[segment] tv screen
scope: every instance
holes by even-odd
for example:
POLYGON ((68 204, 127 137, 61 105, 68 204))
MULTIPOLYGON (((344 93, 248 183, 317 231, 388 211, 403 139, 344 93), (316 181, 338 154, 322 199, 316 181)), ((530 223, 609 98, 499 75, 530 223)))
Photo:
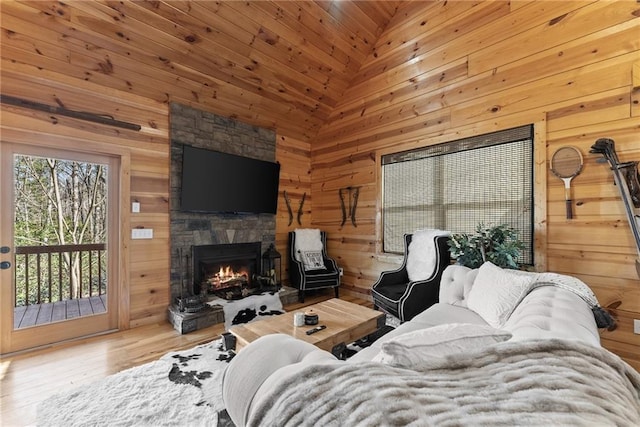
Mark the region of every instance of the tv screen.
POLYGON ((181 210, 199 212, 236 213, 276 213, 279 184, 280 164, 184 145, 183 152, 181 196, 181 210))

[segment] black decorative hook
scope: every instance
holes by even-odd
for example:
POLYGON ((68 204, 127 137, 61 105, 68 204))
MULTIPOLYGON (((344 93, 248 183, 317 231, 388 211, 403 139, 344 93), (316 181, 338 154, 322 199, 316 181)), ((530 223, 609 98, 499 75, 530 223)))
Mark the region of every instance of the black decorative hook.
POLYGON ((340 228, 342 228, 346 222, 347 218, 351 219, 352 226, 357 227, 356 218, 356 211, 359 195, 360 187, 350 187, 339 188, 339 195, 341 204, 342 214, 342 220, 340 228), (346 205, 345 200, 345 192, 348 197, 348 206, 346 205))
MULTIPOLYGON (((283 191, 283 193, 285 200, 289 216, 288 226, 292 225, 294 216, 291 206, 291 201, 286 191, 283 191)), ((297 215, 297 223, 302 226, 301 220, 303 213, 303 207, 306 197, 306 191, 303 195, 301 200, 299 204, 297 215)))

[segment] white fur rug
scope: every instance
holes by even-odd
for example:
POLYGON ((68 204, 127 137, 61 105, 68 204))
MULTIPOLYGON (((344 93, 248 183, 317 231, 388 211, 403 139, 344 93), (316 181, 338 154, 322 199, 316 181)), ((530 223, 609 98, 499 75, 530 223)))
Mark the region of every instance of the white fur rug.
MULTIPOLYGON (((169 426, 227 426, 231 425, 223 405, 221 391, 223 372, 235 353, 222 350, 222 339, 184 351, 168 353, 156 361, 120 372, 88 385, 81 386, 74 390, 57 394, 42 401, 37 408, 37 426, 95 426, 130 426, 134 427, 169 426)), ((356 345, 352 349, 353 354, 362 348, 356 345)), ((394 319, 388 316, 387 323, 394 319)))
POLYGON ((221 339, 186 351, 168 353, 159 360, 115 374, 97 382, 63 393, 52 396, 39 404, 37 410, 37 426, 45 426, 214 426, 218 425, 218 412, 224 409, 221 392, 222 376, 232 353, 221 350, 221 339))
MULTIPOLYGON (((221 340, 216 341, 181 352, 171 352, 156 361, 115 374, 92 384, 80 387, 72 391, 54 395, 39 404, 37 410, 37 426, 168 426, 218 426, 218 412, 224 410, 221 393, 222 375, 233 353, 222 351, 221 340)), ((217 300, 210 303, 223 306, 226 330, 236 324, 252 322, 268 316, 285 313, 278 293, 267 293, 233 301, 217 300)), ((223 413, 223 423, 227 422, 223 413)))

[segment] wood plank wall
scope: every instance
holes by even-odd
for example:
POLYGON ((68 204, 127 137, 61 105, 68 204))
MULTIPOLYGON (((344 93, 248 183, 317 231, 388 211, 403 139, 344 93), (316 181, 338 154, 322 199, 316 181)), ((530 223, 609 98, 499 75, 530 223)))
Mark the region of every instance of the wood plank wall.
MULTIPOLYGON (((213 60, 208 53, 220 49, 211 46, 206 55, 184 55, 185 44, 181 43, 174 52, 159 46, 155 40, 144 45, 136 38, 121 39, 120 32, 112 32, 111 15, 118 15, 117 8, 140 20, 130 19, 131 27, 125 27, 132 34, 149 34, 148 28, 163 22, 148 4, 136 3, 74 2, 70 4, 39 2, 8 2, 2 6, 2 93, 56 106, 61 104, 68 108, 107 114, 119 119, 142 124, 143 132, 129 132, 62 118, 53 124, 47 114, 6 107, 2 111, 2 139, 10 142, 13 132, 19 132, 21 141, 74 149, 96 149, 127 157, 130 162, 130 178, 123 189, 123 206, 137 200, 141 205, 141 214, 130 214, 128 207, 122 211, 123 242, 128 251, 123 262, 124 284, 126 288, 120 322, 121 327, 133 327, 165 319, 169 299, 169 222, 168 218, 169 164, 168 101, 172 100, 262 126, 274 126, 280 130, 276 156, 282 167, 276 236, 277 245, 286 268, 287 232, 299 227, 309 227, 311 222, 310 147, 304 136, 309 130, 299 124, 309 122, 307 115, 301 116, 283 101, 268 105, 244 88, 233 87, 234 79, 222 90, 208 89, 220 86, 213 60), (153 58, 149 51, 157 48, 159 56, 194 61, 191 67, 169 67, 153 58), (129 240, 131 227, 154 228, 154 240, 129 240), (288 193, 294 217, 291 225, 283 194, 288 193), (41 129, 42 137, 29 139, 28 129, 41 129), (298 211, 303 195, 305 199, 299 224, 298 211), (204 75, 205 70, 215 75, 204 75)), ((209 8, 211 4, 195 5, 197 18, 223 25, 219 17, 238 22, 231 9, 251 9, 251 5, 219 5, 214 14, 209 8)), ((170 39, 160 31, 175 31, 165 27, 152 29, 157 38, 170 39)), ((359 50, 335 37, 335 41, 358 55, 359 50)), ((240 45, 243 41, 228 39, 224 43, 240 45)), ((311 127, 318 127, 322 120, 315 118, 311 127)), ((163 15, 165 5, 159 5, 158 14, 163 15)), ((356 40, 357 45, 367 47, 364 41, 356 40)), ((271 7, 266 2, 254 6, 271 7)), ((126 25, 119 18, 117 27, 126 25)), ((273 24, 286 29, 274 19, 273 24)), ((198 19, 188 20, 197 25, 198 19)))
MULTIPOLYGON (((116 129, 59 116, 54 120, 47 114, 3 105, 0 129, 3 141, 112 154, 128 158, 130 180, 123 188, 123 208, 121 217, 122 237, 126 251, 123 255, 123 279, 127 293, 121 296, 123 302, 120 325, 123 329, 161 321, 166 318, 166 309, 169 303, 169 263, 169 222, 168 211, 169 189, 169 126, 168 107, 155 101, 117 91, 107 91, 102 87, 89 82, 78 81, 62 75, 3 60, 2 93, 50 105, 62 105, 72 110, 96 112, 112 116, 116 119, 141 124, 143 128, 141 132, 116 129), (130 240, 130 229, 136 227, 154 228, 154 240, 130 240), (129 214, 129 204, 134 201, 141 203, 141 213, 129 214)), ((287 232, 311 226, 310 142, 279 135, 277 140, 276 160, 282 164, 277 220, 276 245, 282 255, 283 275, 286 279, 287 232), (285 190, 289 198, 293 216, 291 223, 284 197, 285 190), (303 197, 302 212, 298 223, 298 214, 303 197)))
POLYGON ((54 106, 63 106, 68 109, 106 115, 116 119, 141 125, 141 131, 126 130, 56 115, 3 105, 0 131, 2 143, 11 142, 115 156, 121 159, 120 217, 121 221, 121 284, 111 284, 120 287, 119 328, 124 329, 165 319, 169 296, 168 280, 169 276, 169 127, 167 106, 149 99, 114 90, 108 90, 98 85, 2 58, 2 93, 54 106), (131 240, 131 227, 153 228, 154 238, 149 240, 131 240), (132 201, 140 202, 140 213, 130 214, 132 201))
POLYGON ((281 166, 279 189, 279 196, 276 221, 276 246, 282 257, 282 275, 288 285, 288 260, 287 256, 288 244, 288 233, 298 228, 307 228, 311 227, 312 216, 311 171, 310 147, 309 142, 277 134, 276 145, 276 161, 280 162, 281 166), (285 191, 289 202, 292 216, 290 216, 285 199, 285 191))
POLYGON ((640 4, 631 0, 618 1, 546 2, 417 2, 402 6, 377 43, 374 54, 365 62, 328 122, 311 144, 312 225, 328 231, 330 253, 338 258, 345 271, 343 289, 366 296, 381 271, 396 267, 401 259, 380 253, 380 205, 379 158, 381 154, 449 141, 457 138, 530 123, 536 124, 536 254, 539 268, 577 276, 594 288, 603 306, 619 302, 620 329, 603 335, 604 344, 640 364, 639 337, 632 333, 631 318, 640 318, 640 285, 634 264, 636 249, 612 173, 588 149, 600 137, 613 138, 621 161, 640 160, 640 118, 638 76, 640 61, 640 4), (562 145, 578 146, 586 161, 583 171, 572 183, 575 219, 565 219, 563 183, 548 171, 548 159, 562 145), (361 186, 356 228, 350 224, 340 227, 339 187, 361 186))
MULTIPOLYGON (((223 115, 233 115, 252 124, 275 127, 278 137, 276 156, 283 166, 275 235, 278 248, 286 261, 286 235, 296 227, 319 227, 329 232, 329 252, 337 257, 345 271, 343 290, 366 296, 381 271, 397 266, 399 258, 380 254, 378 161, 381 154, 453 140, 457 138, 530 123, 536 124, 536 252, 541 268, 576 275, 592 286, 603 304, 621 302, 616 312, 620 319, 620 329, 604 336, 606 345, 631 359, 638 357, 640 341, 632 332, 632 318, 640 318, 640 284, 634 270, 635 249, 611 173, 588 152, 590 145, 601 136, 615 139, 621 160, 640 160, 639 120, 640 103, 639 8, 636 1, 500 1, 408 2, 398 11, 333 111, 317 138, 308 140, 308 133, 322 122, 316 118, 305 129, 296 123, 309 119, 292 113, 288 107, 266 107, 259 116, 245 106, 262 104, 252 93, 236 88, 214 98, 200 79, 219 83, 225 79, 204 78, 210 64, 197 62, 194 73, 189 68, 165 69, 144 53, 150 48, 172 55, 154 41, 139 46, 137 39, 114 39, 108 22, 113 12, 100 3, 15 2, 3 4, 2 93, 54 105, 61 101, 68 108, 108 113, 118 119, 141 123, 143 132, 129 132, 62 118, 54 125, 48 115, 2 106, 2 139, 73 148, 95 147, 130 159, 130 178, 123 202, 140 201, 143 212, 133 215, 123 208, 122 224, 125 248, 126 306, 120 324, 133 327, 163 319, 168 301, 169 225, 168 214, 169 146, 167 101, 171 99, 223 115), (576 219, 564 219, 562 183, 548 172, 547 158, 564 143, 579 147, 585 158, 585 169, 573 184, 576 219), (337 189, 348 186, 360 186, 356 226, 339 227, 342 217, 337 189), (141 226, 154 228, 154 240, 130 241, 129 228, 141 226), (287 190, 294 216, 291 225, 282 193, 287 190), (297 209, 306 192, 300 226, 297 222, 297 209)), ((156 19, 141 2, 123 5, 146 18, 131 25, 156 19)), ((128 29, 136 34, 146 34, 146 25, 128 29)), ((234 5, 232 9, 244 9, 251 5, 234 5)))

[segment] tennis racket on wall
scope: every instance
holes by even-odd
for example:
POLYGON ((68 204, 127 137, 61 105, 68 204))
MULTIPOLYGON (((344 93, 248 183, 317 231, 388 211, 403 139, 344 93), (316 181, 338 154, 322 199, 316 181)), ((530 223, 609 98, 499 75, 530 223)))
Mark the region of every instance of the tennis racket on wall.
POLYGON ((566 218, 571 220, 573 217, 572 202, 570 189, 571 185, 571 180, 581 172, 583 165, 583 158, 580 152, 577 148, 570 146, 565 146, 560 148, 553 154, 550 165, 551 171, 564 182, 565 190, 566 218))

